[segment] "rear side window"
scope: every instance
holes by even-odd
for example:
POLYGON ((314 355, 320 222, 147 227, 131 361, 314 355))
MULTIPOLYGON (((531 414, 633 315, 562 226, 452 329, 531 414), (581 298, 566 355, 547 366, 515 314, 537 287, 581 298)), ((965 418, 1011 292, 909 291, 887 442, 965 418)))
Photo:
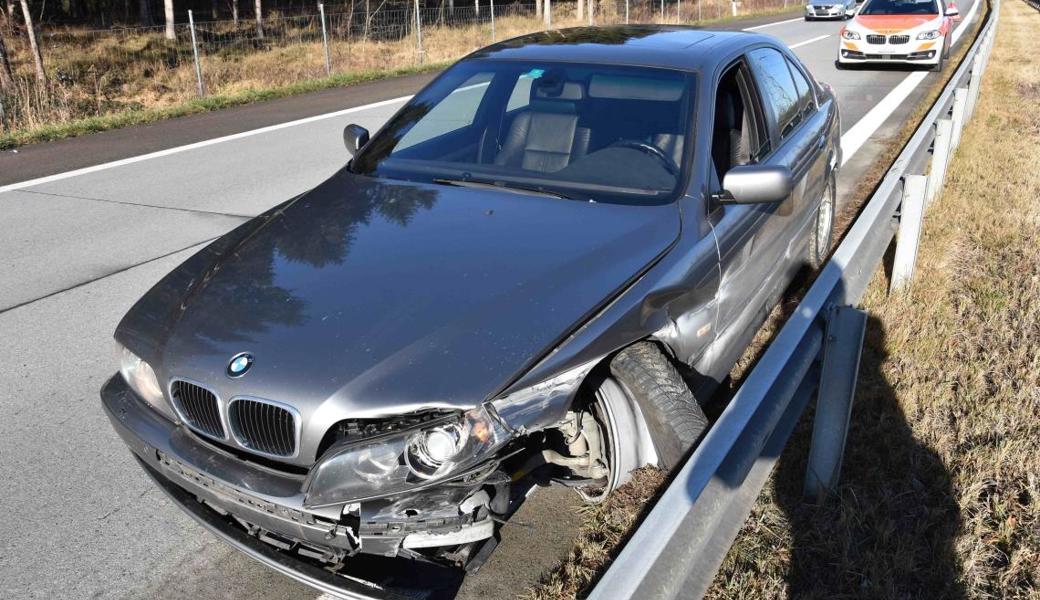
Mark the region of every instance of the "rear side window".
POLYGON ((772 108, 772 116, 782 139, 788 137, 801 121, 801 106, 799 102, 799 91, 796 86, 786 59, 779 51, 771 48, 760 48, 750 52, 748 56, 753 67, 759 90, 763 97, 764 104, 772 108))
POLYGON ((796 64, 789 59, 786 59, 797 89, 798 95, 798 102, 799 111, 806 120, 815 109, 815 99, 808 81, 796 64))

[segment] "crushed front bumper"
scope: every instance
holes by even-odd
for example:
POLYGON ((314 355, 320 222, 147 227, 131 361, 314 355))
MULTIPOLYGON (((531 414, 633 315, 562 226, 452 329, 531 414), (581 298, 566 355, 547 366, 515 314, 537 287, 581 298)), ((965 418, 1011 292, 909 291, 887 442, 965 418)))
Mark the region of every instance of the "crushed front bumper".
MULTIPOLYGON (((455 538, 475 537, 494 524, 490 519, 476 523, 458 519, 423 519, 413 523, 379 520, 382 515, 394 514, 401 498, 372 503, 366 508, 372 516, 366 527, 344 522, 342 505, 310 510, 303 507, 303 475, 290 474, 248 461, 201 440, 153 410, 137 398, 118 374, 101 389, 101 401, 112 425, 151 478, 186 512, 213 533, 247 555, 288 576, 323 591, 347 598, 395 598, 402 597, 362 578, 329 572, 328 565, 358 560, 360 556, 395 557, 403 547, 423 547, 421 542, 450 534, 455 538)), ((472 491, 460 486, 449 499, 440 494, 438 502, 460 502, 472 491)), ((407 500, 422 502, 422 497, 407 500)))

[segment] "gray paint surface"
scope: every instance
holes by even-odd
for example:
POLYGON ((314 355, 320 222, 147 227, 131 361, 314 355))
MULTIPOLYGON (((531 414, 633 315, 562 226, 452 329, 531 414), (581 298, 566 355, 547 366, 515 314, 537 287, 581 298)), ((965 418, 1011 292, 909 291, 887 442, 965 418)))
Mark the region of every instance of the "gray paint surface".
MULTIPOLYGON (((156 257, 218 235, 241 221, 221 214, 254 215, 330 176, 347 158, 340 139, 343 126, 354 121, 374 130, 396 107, 387 106, 60 181, 26 191, 0 193, 5 232, 0 244, 0 337, 9 342, 0 346, 0 411, 0 477, 8 483, 0 525, 0 597, 25 598, 181 598, 314 598, 317 594, 238 555, 202 531, 153 488, 109 426, 98 405, 97 390, 117 366, 110 335, 119 319, 141 294, 193 251, 189 249, 160 259, 156 257), (154 230, 167 238, 157 245, 154 230)), ((460 598, 507 597, 519 592, 564 551, 575 521, 572 511, 559 507, 559 494, 536 494, 519 517, 535 535, 507 533, 494 559, 462 588, 460 598)), ((840 22, 798 22, 763 29, 791 46, 827 33, 831 37, 794 49, 812 72, 836 89, 846 130, 907 75, 905 71, 837 71, 832 67, 840 22)), ((925 82, 844 168, 838 190, 842 197, 877 156, 880 141, 897 131, 934 75, 925 82)))

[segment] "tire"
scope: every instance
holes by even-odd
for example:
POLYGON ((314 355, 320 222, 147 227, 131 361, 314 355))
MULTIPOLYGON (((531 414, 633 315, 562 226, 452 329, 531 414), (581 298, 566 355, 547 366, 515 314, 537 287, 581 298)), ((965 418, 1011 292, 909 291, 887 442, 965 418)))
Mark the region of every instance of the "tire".
POLYGON ((836 205, 835 176, 831 174, 812 225, 807 253, 807 262, 814 270, 819 268, 824 264, 829 254, 833 238, 835 203, 836 205))
POLYGON ((936 72, 940 72, 943 70, 946 56, 945 50, 941 49, 939 53, 939 58, 936 64, 931 67, 929 71, 936 72))
POLYGON ((640 342, 626 348, 617 354, 610 363, 610 369, 613 376, 639 406, 651 436, 658 458, 658 466, 670 470, 680 463, 689 449, 694 446, 708 427, 708 420, 686 383, 669 359, 656 344, 649 342, 640 342))

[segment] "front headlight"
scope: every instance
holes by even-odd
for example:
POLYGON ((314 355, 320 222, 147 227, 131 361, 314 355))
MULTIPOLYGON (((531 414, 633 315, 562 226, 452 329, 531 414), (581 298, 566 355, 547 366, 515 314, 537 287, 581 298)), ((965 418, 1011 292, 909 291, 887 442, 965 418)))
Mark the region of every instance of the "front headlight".
POLYGON ((120 374, 132 390, 143 400, 172 421, 177 421, 177 417, 166 401, 153 369, 149 364, 124 347, 120 346, 120 374))
POLYGON ((356 501, 404 492, 458 475, 486 461, 509 440, 511 434, 483 406, 467 412, 437 419, 414 429, 394 432, 344 445, 341 449, 333 451, 311 470, 306 485, 305 507, 317 507, 356 501))
POLYGON ((860 40, 861 38, 859 33, 848 29, 844 29, 841 33, 841 37, 848 40, 860 40))
POLYGON ((938 38, 941 36, 941 32, 938 30, 932 30, 918 34, 917 40, 933 40, 938 38))

